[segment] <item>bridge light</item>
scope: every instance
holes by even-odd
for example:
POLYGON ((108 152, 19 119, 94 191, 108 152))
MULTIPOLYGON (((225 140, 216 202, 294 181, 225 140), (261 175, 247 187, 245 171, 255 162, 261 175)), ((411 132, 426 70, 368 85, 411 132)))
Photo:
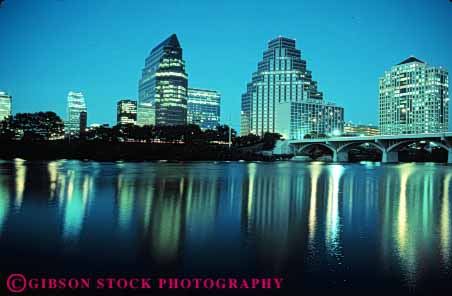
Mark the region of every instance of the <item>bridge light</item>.
POLYGON ((339 136, 341 134, 340 131, 336 129, 336 130, 333 131, 333 135, 335 136, 339 136))

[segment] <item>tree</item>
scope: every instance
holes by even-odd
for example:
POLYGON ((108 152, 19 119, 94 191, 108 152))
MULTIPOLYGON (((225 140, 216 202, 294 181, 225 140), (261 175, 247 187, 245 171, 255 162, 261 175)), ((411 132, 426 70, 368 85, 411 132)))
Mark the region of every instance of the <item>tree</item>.
POLYGON ((263 143, 263 150, 271 150, 275 147, 276 141, 281 139, 282 137, 282 135, 277 133, 272 133, 266 132, 263 137, 262 139, 263 143))
POLYGON ((16 134, 13 128, 12 123, 12 117, 10 116, 1 121, 0 122, 0 140, 3 141, 13 140, 16 136, 16 134))
POLYGON ((239 146, 247 146, 254 145, 260 143, 261 140, 259 136, 255 135, 250 133, 250 134, 243 136, 235 138, 234 143, 234 145, 239 146))
POLYGON ((36 113, 19 113, 10 119, 9 125, 11 130, 14 131, 15 137, 24 140, 28 141, 51 140, 63 139, 64 135, 64 123, 60 117, 54 112, 38 112, 36 113))

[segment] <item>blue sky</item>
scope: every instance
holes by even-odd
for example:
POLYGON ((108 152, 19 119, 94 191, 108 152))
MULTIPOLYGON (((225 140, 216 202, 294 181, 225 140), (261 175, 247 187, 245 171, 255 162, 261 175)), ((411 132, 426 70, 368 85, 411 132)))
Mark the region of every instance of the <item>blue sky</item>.
POLYGON ((83 91, 87 99, 89 123, 115 123, 116 102, 122 98, 137 98, 137 86, 144 60, 154 46, 173 33, 177 34, 183 48, 189 80, 189 86, 214 89, 222 92, 222 121, 227 123, 229 116, 234 127, 239 128, 241 96, 256 69, 269 40, 280 35, 295 39, 326 100, 332 101, 344 107, 346 120, 364 123, 377 123, 378 79, 387 69, 411 55, 432 64, 452 69, 452 3, 448 0, 313 1, 293 0, 264 1, 246 0, 215 1, 207 0, 138 1, 108 0, 5 0, 0 9, 0 90, 5 90, 13 95, 13 113, 52 110, 65 117, 66 96, 69 90, 83 91))

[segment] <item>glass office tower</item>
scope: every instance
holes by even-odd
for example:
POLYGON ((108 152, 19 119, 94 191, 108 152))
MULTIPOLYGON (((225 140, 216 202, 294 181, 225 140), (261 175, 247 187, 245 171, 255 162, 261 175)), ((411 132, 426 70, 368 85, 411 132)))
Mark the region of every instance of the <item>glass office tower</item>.
POLYGON ((145 61, 145 66, 142 71, 142 76, 139 82, 139 103, 149 103, 153 105, 155 109, 155 125, 185 125, 187 121, 187 89, 188 77, 185 71, 185 63, 182 57, 182 49, 178 40, 177 36, 173 34, 153 49, 145 61))
POLYGON ((0 121, 2 121, 11 116, 12 96, 8 95, 6 92, 0 91, 0 121))
POLYGON ((137 101, 125 99, 123 100, 118 101, 117 106, 117 124, 131 124, 135 125, 137 122, 137 101))
POLYGON ((311 71, 307 69, 305 60, 301 60, 301 52, 295 46, 295 40, 283 37, 279 37, 268 42, 268 49, 264 52, 262 61, 258 63, 257 71, 253 73, 252 80, 247 86, 247 91, 242 96, 241 123, 241 134, 246 135, 250 133, 262 136, 266 132, 280 133, 287 139, 301 139, 306 134, 313 133, 330 135, 343 133, 343 120, 344 112, 343 108, 323 101, 323 95, 317 88, 317 82, 312 79, 311 71))
POLYGON ((220 93, 216 91, 211 90, 192 88, 188 88, 188 97, 187 101, 188 111, 187 120, 189 124, 194 124, 199 125, 202 130, 213 129, 220 124, 220 93))
POLYGON ((448 80, 448 71, 441 67, 433 67, 414 57, 410 57, 388 70, 379 81, 379 121, 380 133, 383 135, 388 135, 447 132, 448 128, 449 105, 448 80))
POLYGON ((87 110, 83 93, 79 92, 75 92, 69 91, 67 99, 67 119, 65 123, 65 134, 78 134, 80 131, 81 120, 80 117, 81 113, 83 112, 87 113, 87 110))

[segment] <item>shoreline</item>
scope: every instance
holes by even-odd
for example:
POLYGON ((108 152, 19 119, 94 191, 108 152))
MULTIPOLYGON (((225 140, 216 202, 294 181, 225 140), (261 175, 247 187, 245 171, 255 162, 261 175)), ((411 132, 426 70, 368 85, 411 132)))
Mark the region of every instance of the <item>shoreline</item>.
POLYGON ((284 158, 288 160, 289 156, 262 155, 250 150, 245 147, 231 148, 225 145, 213 144, 180 144, 158 143, 114 142, 94 142, 82 141, 69 143, 66 141, 26 142, 22 141, 9 141, 7 142, 0 142, 0 159, 11 160, 17 158, 28 160, 59 160, 63 159, 78 160, 89 160, 105 162, 116 161, 129 161, 133 162, 152 161, 166 161, 170 162, 193 161, 272 161, 284 158))
MULTIPOLYGON (((315 162, 334 163, 326 157, 308 160, 298 160, 291 155, 280 155, 266 154, 261 151, 247 147, 230 147, 226 145, 214 144, 197 144, 193 143, 187 144, 122 142, 107 142, 79 141, 75 142, 61 141, 28 142, 24 141, 5 141, 0 143, 0 160, 8 160, 21 159, 27 161, 44 161, 71 160, 105 162, 164 162, 168 163, 216 161, 250 162, 259 161, 265 162, 286 161, 309 163, 315 162)), ((447 155, 440 155, 434 158, 430 157, 414 156, 401 152, 399 156, 399 163, 430 163, 447 164, 447 155)), ((359 163, 363 162, 382 163, 375 155, 368 157, 352 158, 348 163, 359 163)))

